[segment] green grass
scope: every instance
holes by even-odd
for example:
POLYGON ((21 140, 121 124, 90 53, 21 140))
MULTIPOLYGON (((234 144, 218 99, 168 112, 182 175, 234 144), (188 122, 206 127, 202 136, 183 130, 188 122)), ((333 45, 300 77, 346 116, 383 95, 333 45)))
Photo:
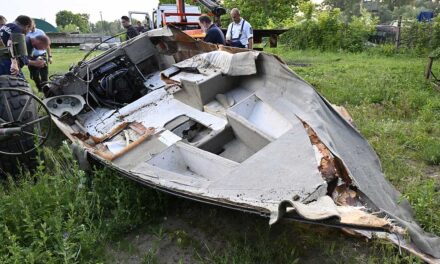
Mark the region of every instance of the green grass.
POLYGON ((142 223, 147 223, 154 220, 164 207, 164 200, 154 191, 145 188, 141 188, 135 183, 119 177, 107 170, 100 170, 88 175, 79 169, 73 159, 68 146, 64 145, 57 150, 45 149, 37 171, 32 176, 25 173, 20 180, 15 182, 11 180, 7 183, 0 185, 0 254, 0 263, 86 263, 104 260, 104 249, 102 243, 128 231, 142 223))
MULTIPOLYGON (((68 71, 71 66, 75 65, 85 56, 86 52, 80 50, 76 47, 70 47, 66 48, 53 48, 52 51, 53 59, 53 63, 49 65, 49 76, 56 74, 62 74, 68 71)), ((30 84, 35 88, 35 84, 30 78, 29 72, 27 67, 23 67, 23 71, 26 77, 30 84)), ((99 53, 99 51, 92 54, 88 59, 92 58, 94 56, 99 53)))
MULTIPOLYGON (((83 51, 81 51, 77 48, 52 48, 53 63, 49 65, 49 76, 56 73, 64 73, 68 71, 70 66, 75 65, 86 53, 83 51)), ((24 67, 25 76, 29 79, 29 72, 27 68, 28 67, 24 67)))
MULTIPOLYGON (((195 261, 205 263, 329 263, 412 263, 418 260, 408 255, 399 256, 397 249, 388 243, 377 241, 368 243, 342 235, 338 231, 297 224, 278 224, 270 229, 265 219, 184 201, 159 194, 106 171, 99 170, 90 176, 79 171, 64 147, 46 150, 46 157, 35 176, 28 176, 17 183, 4 184, 0 192, 0 263, 22 263, 26 262, 45 263, 81 263, 105 261, 111 262, 106 255, 106 246, 119 243, 119 249, 134 254, 139 251, 128 242, 126 233, 138 228, 162 241, 166 241, 181 248, 193 248, 195 261), (163 216, 186 221, 188 225, 181 227, 170 227, 166 230, 153 227, 167 223, 163 216), (200 232, 211 239, 200 239, 200 232)), ((352 116, 357 127, 379 154, 387 179, 409 200, 415 210, 416 218, 426 230, 440 235, 440 176, 440 93, 431 87, 423 78, 426 59, 404 54, 385 54, 373 51, 358 54, 340 53, 324 53, 317 51, 288 51, 278 48, 269 51, 276 53, 290 65, 297 63, 310 63, 309 67, 290 67, 310 83, 332 103, 345 106, 352 116)), ((84 53, 74 49, 54 49, 55 63, 49 67, 51 73, 67 71, 68 67, 83 57, 84 53)), ((158 263, 161 255, 157 242, 142 254, 144 263, 158 263)), ((440 72, 440 65, 436 65, 435 71, 440 72)))

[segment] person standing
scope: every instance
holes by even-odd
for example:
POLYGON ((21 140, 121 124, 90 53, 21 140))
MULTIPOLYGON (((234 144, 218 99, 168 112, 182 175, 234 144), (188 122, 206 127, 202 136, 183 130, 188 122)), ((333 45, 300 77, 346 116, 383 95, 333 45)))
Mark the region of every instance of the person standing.
POLYGON ((137 23, 136 30, 140 33, 138 34, 146 32, 147 31, 144 26, 143 27, 141 21, 137 21, 137 23))
POLYGON ((235 47, 253 49, 253 30, 250 24, 240 16, 240 12, 237 8, 233 8, 230 13, 232 21, 228 27, 226 35, 226 43, 231 46, 235 47))
MULTIPOLYGON (((33 23, 30 17, 23 15, 21 15, 16 18, 14 22, 6 24, 0 28, 0 40, 4 46, 10 46, 12 43, 11 35, 15 33, 24 34, 26 35, 31 29, 33 23)), ((24 77, 21 71, 20 66, 17 60, 18 59, 25 63, 29 63, 26 56, 23 56, 19 58, 4 59, 0 60, 0 75, 17 75, 23 78, 24 77)), ((44 64, 41 62, 32 62, 36 67, 41 66, 44 64)))
POLYGON ((48 81, 48 64, 53 63, 51 50, 50 45, 50 39, 46 35, 44 31, 35 27, 35 22, 31 30, 26 36, 27 43, 31 44, 32 48, 28 53, 30 60, 43 60, 46 62, 44 67, 37 67, 30 65, 28 65, 29 70, 30 74, 30 78, 35 82, 37 88, 41 91, 44 83, 48 81), (39 36, 46 36, 47 40, 42 38, 38 41, 47 42, 47 43, 43 45, 40 44, 40 46, 47 47, 47 49, 39 49, 35 48, 32 44, 32 39, 36 39, 38 35, 39 36))
POLYGON ((128 40, 135 37, 139 35, 139 33, 134 26, 130 24, 130 19, 126 16, 122 16, 121 19, 122 26, 127 30, 126 35, 126 40, 128 40))
POLYGON ((205 31, 206 35, 204 38, 204 41, 207 42, 211 43, 216 44, 226 45, 225 38, 223 33, 219 27, 215 24, 212 21, 210 17, 206 15, 203 15, 199 17, 199 23, 202 29, 205 31))
MULTIPOLYGON (((50 42, 49 38, 45 35, 39 35, 33 38, 26 37, 26 44, 28 56, 20 57, 19 64, 20 62, 20 68, 27 64, 30 71, 35 69, 35 71, 31 72, 31 77, 35 82, 39 90, 41 91, 42 83, 41 78, 40 80, 40 75, 36 75, 35 72, 41 69, 47 68, 47 62, 42 57, 33 55, 33 50, 46 50, 50 46, 50 42)), ((42 72, 42 76, 47 80, 47 71, 46 72, 42 72)))

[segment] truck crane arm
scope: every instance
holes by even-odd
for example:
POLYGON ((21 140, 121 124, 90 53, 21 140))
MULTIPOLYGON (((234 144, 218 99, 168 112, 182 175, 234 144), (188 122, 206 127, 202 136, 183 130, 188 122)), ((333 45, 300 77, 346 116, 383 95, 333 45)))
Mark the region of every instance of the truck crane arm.
POLYGON ((212 14, 214 14, 214 16, 219 17, 225 14, 226 14, 226 9, 221 6, 216 0, 196 0, 196 2, 200 3, 208 9, 209 9, 212 14))
MULTIPOLYGON (((192 1, 200 4, 207 8, 214 16, 214 21, 218 26, 222 26, 221 25, 220 17, 225 14, 226 14, 227 10, 221 6, 217 0, 192 0, 192 1)), ((173 15, 178 18, 178 23, 185 26, 189 24, 193 24, 198 25, 193 21, 188 23, 187 17, 190 16, 192 17, 200 14, 188 13, 186 11, 185 0, 176 0, 176 11, 173 15)), ((163 16, 166 17, 172 14, 168 12, 163 16)), ((163 24, 168 24, 163 18, 163 24)))

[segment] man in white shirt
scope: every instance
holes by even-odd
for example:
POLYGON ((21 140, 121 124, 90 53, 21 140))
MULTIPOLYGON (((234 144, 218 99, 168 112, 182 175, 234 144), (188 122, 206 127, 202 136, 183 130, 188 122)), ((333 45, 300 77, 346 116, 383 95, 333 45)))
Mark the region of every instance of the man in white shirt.
POLYGON ((226 42, 231 46, 235 47, 253 49, 253 31, 251 25, 247 21, 240 17, 240 12, 237 8, 233 8, 230 13, 233 21, 228 27, 226 35, 226 42))

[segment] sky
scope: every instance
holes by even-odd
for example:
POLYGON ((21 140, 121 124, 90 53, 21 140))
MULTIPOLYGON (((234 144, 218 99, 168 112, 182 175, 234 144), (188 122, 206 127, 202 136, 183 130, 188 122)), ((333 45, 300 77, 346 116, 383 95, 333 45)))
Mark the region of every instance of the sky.
POLYGON ((6 17, 8 22, 12 22, 19 15, 27 15, 33 18, 42 18, 56 26, 55 19, 55 14, 59 11, 64 10, 68 10, 74 13, 86 13, 90 15, 90 21, 94 23, 100 20, 100 11, 102 11, 102 16, 103 20, 111 21, 119 19, 123 15, 128 15, 128 11, 134 11, 147 12, 151 14, 152 8, 157 8, 158 0, 109 0, 105 1, 99 0, 14 0, 0 0, 0 14, 6 17))

